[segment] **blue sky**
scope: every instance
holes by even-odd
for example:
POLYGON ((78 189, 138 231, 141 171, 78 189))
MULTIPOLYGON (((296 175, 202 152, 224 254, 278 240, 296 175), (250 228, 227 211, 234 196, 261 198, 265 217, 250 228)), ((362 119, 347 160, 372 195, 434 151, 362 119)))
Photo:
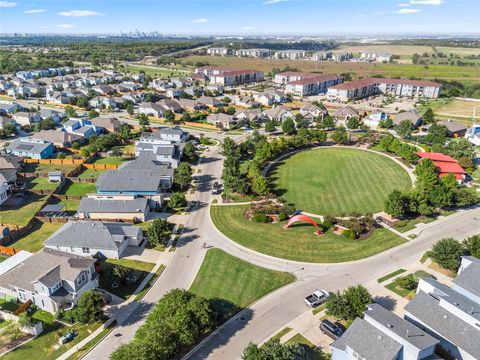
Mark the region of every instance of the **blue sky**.
POLYGON ((339 0, 95 0, 58 0, 24 1, 9 0, 0 2, 0 33, 18 32, 37 33, 111 33, 126 32, 135 30, 148 31, 156 30, 162 33, 175 34, 214 34, 218 35, 291 34, 299 35, 392 34, 448 34, 471 33, 480 34, 480 0, 339 0))

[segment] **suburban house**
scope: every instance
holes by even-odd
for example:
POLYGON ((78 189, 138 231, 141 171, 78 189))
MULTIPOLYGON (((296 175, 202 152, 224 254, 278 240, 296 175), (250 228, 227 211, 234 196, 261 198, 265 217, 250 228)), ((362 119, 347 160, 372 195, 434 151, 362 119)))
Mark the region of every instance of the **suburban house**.
POLYGON ((42 140, 53 143, 54 146, 58 148, 65 148, 70 147, 74 142, 83 143, 85 139, 81 136, 74 134, 58 130, 42 130, 39 132, 34 134, 31 138, 42 140))
POLYGON ((432 278, 421 278, 418 285, 416 295, 405 307, 405 319, 419 327, 440 341, 440 346, 447 357, 463 360, 473 360, 480 359, 480 259, 470 256, 464 256, 456 278, 452 282, 451 288, 432 278))
POLYGON ((465 134, 465 137, 468 141, 477 146, 480 146, 480 125, 476 126, 472 126, 474 127, 468 129, 465 134))
POLYGON ((109 196, 104 196, 96 194, 93 194, 83 197, 77 210, 78 217, 81 219, 87 219, 108 221, 109 220, 120 220, 136 222, 143 222, 150 211, 149 200, 145 198, 136 197, 131 195, 117 196, 113 197, 109 196))
POLYGON ((116 93, 116 90, 112 87, 108 85, 99 85, 93 87, 92 90, 100 94, 101 95, 112 95, 116 93))
POLYGON ((398 114, 393 117, 393 123, 395 126, 399 125, 402 121, 407 120, 411 123, 413 128, 418 128, 423 122, 423 116, 422 116, 418 113, 414 111, 406 111, 408 112, 403 112, 398 114))
POLYGON ((237 120, 234 116, 222 113, 213 113, 209 115, 208 114, 207 119, 206 119, 208 123, 215 125, 217 128, 222 129, 231 129, 237 125, 237 120))
POLYGON ((143 114, 147 116, 151 116, 159 118, 162 117, 166 109, 165 107, 159 104, 155 103, 153 103, 143 102, 139 107, 138 112, 139 114, 143 114))
POLYGON ((441 84, 430 81, 402 79, 374 78, 364 78, 329 87, 327 94, 329 98, 339 99, 343 101, 354 100, 376 95, 380 93, 388 95, 412 97, 416 97, 437 98, 440 94, 441 84))
POLYGON ((4 129, 6 125, 11 125, 15 126, 16 124, 15 120, 11 118, 4 116, 0 116, 0 129, 4 129))
POLYGON ((101 174, 96 182, 97 194, 113 196, 120 195, 134 195, 140 197, 145 197, 152 200, 155 205, 160 205, 163 199, 162 192, 163 190, 171 188, 173 180, 174 169, 167 165, 162 164, 155 160, 147 153, 142 153, 138 159, 124 163, 116 170, 110 170, 101 174))
POLYGON ((77 135, 83 138, 88 138, 92 136, 97 135, 103 132, 103 128, 95 125, 89 120, 84 119, 80 118, 72 118, 63 124, 64 131, 68 133, 77 135))
POLYGON ((85 257, 106 258, 120 258, 127 247, 128 246, 139 246, 143 240, 142 229, 135 226, 119 223, 112 223, 106 222, 78 220, 80 221, 69 221, 51 235, 48 239, 44 241, 44 247, 50 249, 85 257))
POLYGON ((147 154, 160 163, 170 165, 173 169, 177 168, 180 162, 185 144, 188 139, 189 135, 180 128, 178 127, 166 127, 151 133, 142 133, 140 139, 135 144, 135 153, 138 158, 142 154, 147 154))
POLYGON ((41 309, 51 313, 56 313, 60 308, 71 309, 81 296, 83 292, 98 287, 98 277, 94 267, 95 260, 45 248, 34 254, 22 251, 8 259, 9 263, 7 268, 2 267, 2 273, 0 277, 0 297, 8 300, 15 299, 23 303, 30 300, 41 309))
POLYGON ((234 114, 234 118, 238 120, 247 120, 254 121, 258 123, 264 122, 267 118, 266 116, 261 109, 257 108, 252 109, 240 110, 239 110, 234 114))
POLYGON ((60 91, 54 91, 50 92, 51 91, 47 92, 47 101, 57 104, 70 104, 71 100, 73 97, 68 95, 66 92, 60 91))
POLYGON ((22 108, 19 104, 11 102, 1 102, 0 105, 0 115, 3 115, 12 114, 16 111, 22 109, 22 108))
POLYGON ((171 111, 175 113, 181 113, 183 112, 183 108, 182 107, 177 101, 173 100, 162 100, 158 103, 161 105, 166 109, 171 111))
POLYGON ((359 112, 350 106, 345 106, 333 112, 332 116, 335 120, 337 122, 343 125, 345 125, 346 121, 352 117, 355 117, 360 118, 360 116, 359 112))
POLYGON ((55 110, 43 108, 39 112, 41 119, 44 120, 48 118, 51 118, 54 122, 58 123, 67 115, 63 112, 62 112, 55 110))
POLYGON ((21 168, 23 164, 23 159, 19 157, 11 155, 4 155, 0 157, 0 205, 6 201, 12 194, 12 188, 16 187, 17 177, 17 173, 21 168))
POLYGON ((292 111, 289 107, 283 106, 276 106, 272 108, 265 111, 264 112, 264 113, 270 121, 271 120, 275 120, 282 121, 289 117, 293 119, 294 115, 292 111))
POLYGON ((213 97, 205 96, 202 95, 201 97, 197 99, 197 103, 212 109, 220 106, 223 105, 221 101, 213 97))
POLYGON ((19 111, 21 112, 14 113, 12 116, 16 123, 22 126, 25 126, 33 124, 42 120, 42 118, 38 112, 37 113, 27 112, 19 111))
POLYGON ((181 107, 186 111, 192 112, 194 111, 198 111, 207 109, 207 105, 200 103, 196 100, 188 99, 179 99, 178 102, 181 107))
POLYGON ((458 161, 448 155, 437 153, 417 152, 416 154, 422 159, 430 159, 436 167, 438 173, 441 178, 449 174, 453 174, 459 183, 464 182, 467 172, 459 165, 458 161))
POLYGON ((266 106, 270 106, 276 104, 281 104, 287 101, 287 97, 285 96, 284 92, 276 89, 272 90, 267 90, 263 92, 253 94, 253 99, 258 102, 262 105, 266 106))
POLYGON ((377 111, 372 111, 368 116, 363 119, 363 123, 373 129, 375 129, 379 126, 380 122, 385 121, 388 117, 388 116, 385 112, 380 110, 375 110, 377 111))
POLYGON ((357 360, 361 359, 370 360, 402 360, 441 359, 435 355, 435 350, 439 341, 418 327, 401 318, 392 312, 384 308, 378 304, 374 303, 367 306, 363 319, 359 318, 355 319, 342 336, 331 345, 332 351, 331 360, 357 360))
POLYGON ((233 103, 234 105, 248 108, 255 107, 259 107, 260 105, 261 104, 252 99, 252 97, 239 95, 235 95, 237 96, 234 96, 233 103))
POLYGON ((308 120, 312 120, 312 121, 317 118, 323 119, 323 117, 328 115, 328 111, 326 109, 314 104, 310 103, 305 103, 303 107, 299 110, 301 115, 308 120))
POLYGON ((89 105, 94 108, 99 108, 103 107, 108 108, 112 108, 112 109, 117 107, 117 105, 116 101, 112 98, 105 96, 97 96, 89 100, 89 105))
POLYGON ((52 143, 41 139, 37 139, 32 137, 24 137, 17 139, 13 140, 7 148, 7 152, 17 156, 28 157, 34 159, 44 159, 52 157, 54 151, 54 147, 52 143))
POLYGON ((90 120, 91 124, 96 127, 105 129, 106 131, 111 132, 115 132, 119 131, 121 124, 121 123, 117 118, 113 117, 95 117, 90 120))
POLYGON ((448 135, 455 138, 460 137, 464 137, 467 131, 467 127, 464 124, 457 121, 451 120, 443 120, 445 121, 441 121, 437 122, 438 125, 442 125, 446 127, 448 130, 448 135))

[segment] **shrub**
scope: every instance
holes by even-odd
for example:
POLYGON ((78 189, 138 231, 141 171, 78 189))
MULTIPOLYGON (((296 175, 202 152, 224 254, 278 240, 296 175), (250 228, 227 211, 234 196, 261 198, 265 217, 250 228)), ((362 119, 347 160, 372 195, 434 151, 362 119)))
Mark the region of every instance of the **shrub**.
POLYGON ((288 219, 288 215, 284 212, 286 211, 281 211, 278 215, 278 220, 280 221, 284 221, 288 219))
POLYGON ((266 223, 270 222, 270 218, 264 213, 258 212, 254 214, 252 218, 253 221, 259 223, 266 223))
POLYGON ((410 275, 403 276, 396 279, 395 282, 397 286, 407 290, 415 290, 418 284, 418 278, 413 274, 408 274, 410 275))
POLYGON ((356 235, 355 231, 352 229, 348 229, 344 231, 343 232, 343 237, 344 235, 347 239, 354 240, 355 240, 357 236, 356 235))

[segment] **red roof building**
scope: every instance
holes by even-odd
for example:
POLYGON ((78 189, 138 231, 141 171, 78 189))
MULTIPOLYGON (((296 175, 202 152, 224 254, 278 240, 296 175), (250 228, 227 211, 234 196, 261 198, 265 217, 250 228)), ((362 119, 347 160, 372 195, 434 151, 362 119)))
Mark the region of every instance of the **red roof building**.
POLYGON ((457 161, 453 158, 448 155, 447 155, 440 153, 433 153, 421 152, 417 152, 416 154, 423 159, 426 158, 430 159, 433 161, 448 162, 453 163, 457 163, 457 161))
POLYGON ((467 173, 458 163, 455 159, 447 155, 440 153, 435 153, 417 152, 416 154, 422 159, 430 159, 436 167, 439 175, 441 177, 447 176, 449 174, 453 174, 457 180, 462 181, 464 180, 467 173))

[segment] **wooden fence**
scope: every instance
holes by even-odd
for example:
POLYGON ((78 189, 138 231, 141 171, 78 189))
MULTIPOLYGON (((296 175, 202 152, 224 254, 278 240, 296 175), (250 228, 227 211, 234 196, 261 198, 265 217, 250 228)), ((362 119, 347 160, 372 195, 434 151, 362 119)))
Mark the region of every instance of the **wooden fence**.
POLYGON ((24 161, 25 163, 42 164, 66 165, 74 165, 81 164, 85 161, 78 159, 33 159, 25 158, 24 161))
POLYGON ((82 164, 82 166, 88 169, 101 170, 114 170, 118 169, 118 165, 114 164, 87 164, 86 163, 82 164))

